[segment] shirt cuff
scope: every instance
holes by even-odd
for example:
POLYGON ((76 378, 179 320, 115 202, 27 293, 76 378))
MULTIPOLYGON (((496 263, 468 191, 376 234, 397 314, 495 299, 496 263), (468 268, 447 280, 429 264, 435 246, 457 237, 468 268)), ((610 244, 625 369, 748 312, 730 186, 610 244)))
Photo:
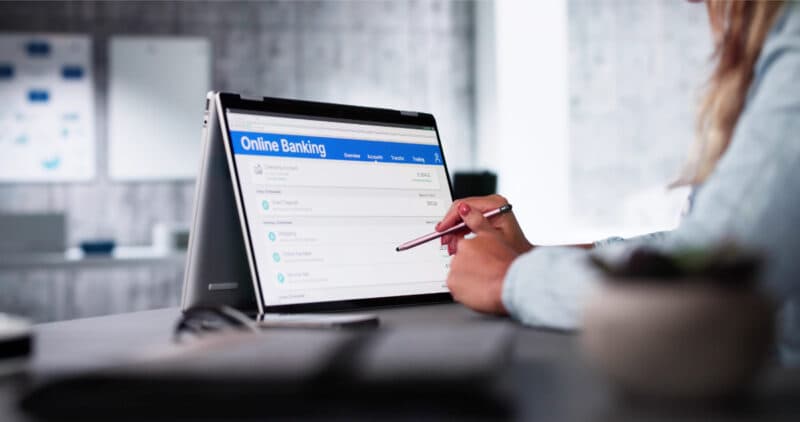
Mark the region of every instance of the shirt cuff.
POLYGON ((600 271, 589 264, 587 251, 577 248, 555 247, 540 247, 517 258, 512 264, 505 277, 502 294, 503 305, 512 317, 525 324, 535 326, 566 330, 573 330, 579 327, 585 301, 594 291, 600 278, 600 271))

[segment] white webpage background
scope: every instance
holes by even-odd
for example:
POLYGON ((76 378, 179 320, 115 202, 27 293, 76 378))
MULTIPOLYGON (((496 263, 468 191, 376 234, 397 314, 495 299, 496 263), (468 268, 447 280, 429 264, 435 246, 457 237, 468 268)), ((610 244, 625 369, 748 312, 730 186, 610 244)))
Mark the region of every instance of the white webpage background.
MULTIPOLYGON (((405 252, 396 252, 395 247, 401 243, 431 231, 452 203, 444 166, 246 155, 235 155, 257 269, 265 305, 317 302, 448 292, 445 283, 450 257, 437 240, 405 252), (268 202, 268 209, 264 209, 263 200, 268 202)), ((435 131, 429 130, 298 119, 228 112, 229 130, 438 145, 435 131)))

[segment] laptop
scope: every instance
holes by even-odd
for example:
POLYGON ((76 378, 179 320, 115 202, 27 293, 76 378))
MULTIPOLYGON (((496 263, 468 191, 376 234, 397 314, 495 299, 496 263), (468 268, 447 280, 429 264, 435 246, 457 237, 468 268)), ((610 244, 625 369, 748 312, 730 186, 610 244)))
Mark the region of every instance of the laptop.
POLYGON ((203 129, 203 151, 196 191, 182 301, 183 309, 206 305, 228 305, 251 313, 288 313, 350 310, 379 306, 451 301, 446 281, 451 256, 435 241, 404 252, 396 252, 396 246, 431 230, 452 204, 452 190, 435 120, 432 114, 273 98, 247 98, 231 93, 212 92, 207 95, 203 129))

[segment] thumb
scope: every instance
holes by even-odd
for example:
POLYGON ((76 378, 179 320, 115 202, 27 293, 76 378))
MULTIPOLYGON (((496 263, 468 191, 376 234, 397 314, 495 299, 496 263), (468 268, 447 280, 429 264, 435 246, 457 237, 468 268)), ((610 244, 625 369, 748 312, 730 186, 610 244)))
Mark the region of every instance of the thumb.
POLYGON ((479 233, 488 231, 492 231, 492 227, 488 220, 477 210, 471 208, 467 203, 461 203, 458 208, 458 212, 461 218, 473 233, 479 233))

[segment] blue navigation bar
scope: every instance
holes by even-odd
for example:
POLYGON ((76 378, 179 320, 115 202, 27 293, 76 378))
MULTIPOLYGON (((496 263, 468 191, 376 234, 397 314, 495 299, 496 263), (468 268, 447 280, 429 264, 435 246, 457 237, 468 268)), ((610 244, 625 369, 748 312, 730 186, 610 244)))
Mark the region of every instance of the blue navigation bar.
POLYGON ((309 136, 250 132, 230 131, 234 154, 274 156, 284 157, 318 159, 340 160, 429 165, 443 165, 440 147, 436 145, 417 144, 309 136))

